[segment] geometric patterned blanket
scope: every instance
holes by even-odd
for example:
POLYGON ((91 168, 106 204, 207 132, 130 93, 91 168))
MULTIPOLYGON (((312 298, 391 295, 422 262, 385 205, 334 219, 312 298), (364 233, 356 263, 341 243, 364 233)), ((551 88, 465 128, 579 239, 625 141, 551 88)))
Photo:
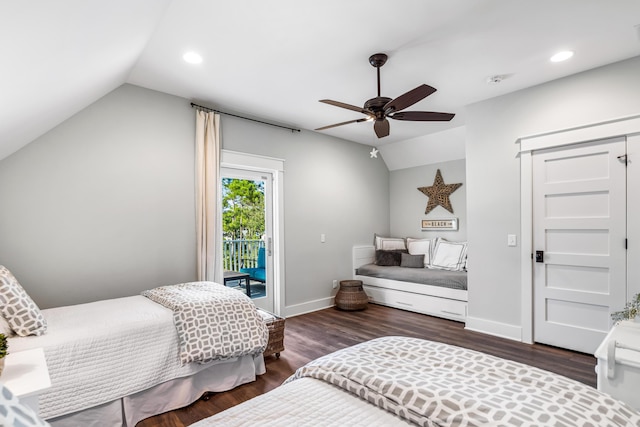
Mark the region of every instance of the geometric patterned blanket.
POLYGON ((584 384, 544 370, 479 352, 441 343, 406 337, 383 337, 347 348, 315 360, 300 368, 286 382, 305 377, 320 379, 340 387, 382 408, 418 425, 431 427, 452 426, 594 426, 640 426, 640 413, 621 402, 584 384))
POLYGON ((245 295, 238 291, 213 282, 193 282, 164 286, 144 291, 142 295, 172 310, 175 324, 180 340, 180 360, 182 365, 191 362, 204 363, 211 360, 223 360, 250 354, 257 354, 263 352, 268 342, 268 328, 253 302, 245 295))

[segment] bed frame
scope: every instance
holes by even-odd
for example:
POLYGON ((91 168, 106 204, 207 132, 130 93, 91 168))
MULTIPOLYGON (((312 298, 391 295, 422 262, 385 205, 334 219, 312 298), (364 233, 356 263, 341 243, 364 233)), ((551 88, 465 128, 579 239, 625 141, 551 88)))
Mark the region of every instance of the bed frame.
POLYGON ((468 294, 466 290, 451 289, 442 287, 360 275, 356 274, 357 268, 363 265, 373 263, 375 259, 375 246, 354 246, 352 251, 353 273, 353 279, 363 281, 363 287, 369 298, 370 302, 406 310, 462 322, 466 322, 468 294))
POLYGON ((256 376, 266 373, 263 354, 252 354, 204 363, 193 362, 182 365, 178 359, 180 338, 174 323, 174 316, 171 310, 140 295, 41 310, 48 324, 48 332, 42 336, 9 337, 9 349, 19 358, 19 352, 36 348, 43 348, 53 386, 38 396, 39 414, 54 427, 87 427, 110 426, 133 427, 143 419, 188 405, 197 400, 206 392, 222 392, 256 380, 256 376), (143 378, 127 383, 125 376, 143 378), (105 385, 111 386, 105 393, 105 385))
POLYGON ((230 390, 240 385, 257 380, 255 375, 260 375, 266 372, 263 358, 247 355, 217 364, 192 375, 167 381, 143 391, 90 408, 47 420, 52 427, 105 426, 135 427, 142 420, 159 414, 188 406, 202 397, 205 393, 222 392, 230 390))

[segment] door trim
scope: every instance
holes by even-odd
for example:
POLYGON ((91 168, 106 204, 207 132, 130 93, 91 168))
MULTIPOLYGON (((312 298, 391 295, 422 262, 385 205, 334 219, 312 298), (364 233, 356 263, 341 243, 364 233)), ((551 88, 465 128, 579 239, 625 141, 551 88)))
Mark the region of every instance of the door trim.
POLYGON ((531 257, 533 250, 533 179, 532 152, 544 148, 551 148, 616 137, 627 137, 634 134, 640 134, 640 114, 581 126, 518 138, 516 143, 520 144, 519 154, 520 160, 520 177, 521 187, 520 192, 521 226, 521 341, 529 344, 533 343, 533 261, 531 257))
POLYGON ((250 170, 268 173, 273 176, 273 183, 272 187, 273 199, 273 280, 274 313, 279 315, 284 312, 285 295, 284 228, 284 160, 270 157, 238 152, 222 149, 220 167, 250 170))

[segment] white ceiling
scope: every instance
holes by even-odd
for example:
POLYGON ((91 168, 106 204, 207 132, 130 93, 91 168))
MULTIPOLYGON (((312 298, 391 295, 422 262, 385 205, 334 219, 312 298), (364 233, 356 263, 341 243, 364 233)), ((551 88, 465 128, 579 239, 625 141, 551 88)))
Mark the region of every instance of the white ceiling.
POLYGON ((376 71, 368 62, 369 55, 382 51, 390 56, 382 70, 382 95, 393 98, 425 82, 439 91, 406 110, 443 111, 458 114, 450 123, 391 121, 391 135, 378 141, 369 122, 352 124, 324 131, 340 138, 381 147, 399 141, 409 141, 464 125, 463 106, 640 54, 640 0, 401 0, 325 0, 321 1, 281 0, 108 0, 0 0, 0 160, 126 82, 186 98, 201 104, 311 130, 326 125, 364 117, 358 113, 317 102, 326 98, 360 106, 376 95, 376 71), (577 54, 564 63, 549 63, 549 57, 560 49, 571 49, 577 54), (196 50, 205 58, 201 65, 186 64, 181 57, 188 50, 196 50), (508 76, 499 84, 486 84, 486 78, 495 75, 508 76))

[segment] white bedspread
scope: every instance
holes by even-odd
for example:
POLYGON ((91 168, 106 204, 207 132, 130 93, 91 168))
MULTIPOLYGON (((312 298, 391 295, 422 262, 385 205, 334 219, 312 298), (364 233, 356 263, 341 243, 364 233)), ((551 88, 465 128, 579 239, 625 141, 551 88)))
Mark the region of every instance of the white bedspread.
POLYGON ((173 321, 172 311, 142 296, 134 296, 78 305, 42 310, 49 327, 46 335, 35 337, 22 337, 8 339, 11 353, 41 346, 44 350, 53 387, 41 395, 39 400, 41 417, 47 419, 85 409, 138 392, 165 381, 190 375, 219 362, 180 365, 178 336, 173 321))

